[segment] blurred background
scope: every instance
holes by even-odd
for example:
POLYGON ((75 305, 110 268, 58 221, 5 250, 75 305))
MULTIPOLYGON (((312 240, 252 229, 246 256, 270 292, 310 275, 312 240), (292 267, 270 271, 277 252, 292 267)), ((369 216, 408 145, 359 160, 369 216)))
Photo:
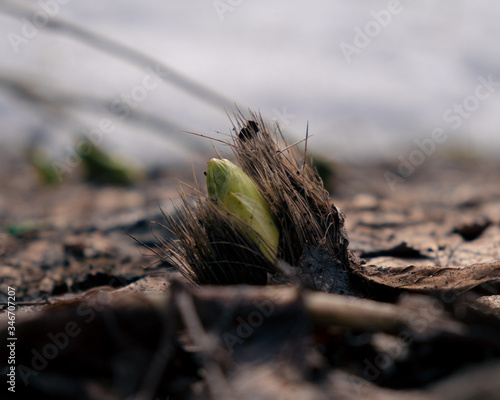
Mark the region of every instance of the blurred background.
POLYGON ((492 1, 331 1, 292 2, 280 1, 203 0, 176 2, 109 0, 105 2, 60 0, 0 1, 0 89, 1 147, 11 152, 22 151, 28 143, 41 143, 52 160, 64 160, 77 138, 92 131, 104 149, 132 156, 144 165, 190 163, 211 147, 210 141, 180 132, 189 131, 221 139, 233 129, 228 117, 238 108, 245 114, 249 108, 260 112, 269 124, 278 123, 292 141, 303 138, 309 122, 310 148, 330 160, 384 159, 394 162, 415 148, 415 139, 431 138, 434 129, 443 129, 448 138, 436 148, 455 146, 486 156, 498 155, 500 92, 493 82, 500 81, 500 53, 498 49, 500 5, 492 1))
POLYGON ((217 152, 230 158, 230 148, 219 143, 232 133, 235 113, 259 112, 272 130, 278 125, 290 144, 309 136, 307 151, 337 206, 345 212, 351 250, 360 255, 396 248, 424 249, 441 264, 470 265, 469 252, 481 256, 473 262, 486 262, 498 257, 499 171, 500 54, 497 50, 500 33, 500 5, 492 1, 424 0, 271 2, 235 0, 156 1, 0 0, 0 296, 3 282, 17 288, 20 299, 77 292, 113 282, 122 286, 164 267, 153 253, 171 233, 162 226, 165 212, 182 219, 175 207, 179 200, 178 181, 188 182, 183 189, 191 199, 190 185, 204 189, 206 164, 217 152), (481 253, 472 240, 488 228, 481 253), (426 228, 413 228, 413 221, 435 221, 426 228), (444 249, 440 237, 451 241, 444 249))

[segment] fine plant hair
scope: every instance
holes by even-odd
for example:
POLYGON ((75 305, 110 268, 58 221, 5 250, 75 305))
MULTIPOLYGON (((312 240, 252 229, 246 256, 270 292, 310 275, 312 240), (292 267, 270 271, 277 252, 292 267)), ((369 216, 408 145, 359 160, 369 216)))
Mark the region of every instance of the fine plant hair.
MULTIPOLYGON (((349 267, 348 239, 345 231, 343 214, 334 206, 317 173, 306 161, 306 155, 300 157, 295 146, 287 144, 278 128, 274 134, 270 132, 260 116, 252 113, 250 121, 237 114, 232 125, 239 134, 232 135, 232 143, 226 142, 232 149, 237 164, 254 182, 274 213, 280 232, 278 257, 293 267, 299 268, 302 255, 308 247, 321 247, 344 268, 349 267)), ((164 261, 195 284, 266 284, 268 275, 280 275, 279 263, 268 260, 247 233, 251 227, 242 225, 242 221, 229 216, 198 189, 191 188, 194 202, 190 201, 184 189, 180 192, 181 202, 173 215, 166 214, 167 228, 176 237, 162 240, 163 249, 159 253, 164 261)))
POLYGON ((243 229, 242 225, 222 211, 207 197, 197 189, 191 189, 195 198, 194 204, 189 200, 184 189, 181 189, 181 203, 174 214, 164 214, 167 221, 166 228, 174 234, 175 238, 161 239, 163 247, 160 256, 167 264, 177 270, 190 281, 197 284, 234 284, 243 283, 264 285, 267 281, 267 273, 273 274, 277 272, 276 267, 264 256, 255 243, 243 229))
POLYGON ((322 181, 317 172, 306 161, 306 154, 300 158, 295 146, 289 146, 285 143, 284 151, 279 148, 277 135, 272 135, 259 115, 252 114, 253 123, 249 123, 240 116, 236 118, 235 128, 247 133, 234 138, 233 152, 241 168, 251 177, 270 206, 277 219, 280 229, 280 257, 292 265, 297 265, 305 247, 322 245, 332 256, 338 258, 342 265, 348 266, 348 240, 344 225, 344 216, 332 203, 328 192, 324 188, 322 181))

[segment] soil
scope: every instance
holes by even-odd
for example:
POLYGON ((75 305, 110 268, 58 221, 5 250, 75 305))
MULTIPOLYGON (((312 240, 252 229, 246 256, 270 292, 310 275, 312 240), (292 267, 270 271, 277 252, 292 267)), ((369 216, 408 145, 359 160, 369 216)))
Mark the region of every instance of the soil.
MULTIPOLYGON (((4 152, 0 160, 0 296, 3 307, 0 331, 3 340, 7 334, 8 287, 15 288, 17 349, 17 366, 27 366, 33 373, 18 370, 17 391, 42 398, 112 399, 117 398, 302 398, 377 399, 500 398, 499 374, 500 366, 500 163, 483 160, 429 159, 392 191, 383 173, 397 171, 397 165, 380 163, 336 165, 329 187, 334 204, 345 213, 350 252, 364 261, 354 273, 367 284, 367 294, 362 300, 396 307, 394 316, 424 310, 437 310, 419 329, 406 320, 390 327, 359 326, 360 321, 341 324, 320 322, 298 288, 229 286, 223 289, 194 288, 165 266, 152 251, 169 232, 155 221, 163 223, 162 209, 174 212, 171 200, 177 198, 178 179, 191 180, 186 171, 158 170, 130 186, 109 186, 86 183, 76 171, 61 185, 43 186, 33 168, 23 158, 4 152), (51 336, 68 330, 68 321, 74 321, 82 330, 39 369, 33 365, 34 348, 42 354, 51 336), (82 304, 94 305, 95 317, 90 323, 77 307, 82 304), (265 306, 271 298, 273 311, 267 316, 265 306), (405 333, 411 336, 411 342, 400 344, 405 333), (105 292, 107 302, 98 302, 105 292), (395 345, 398 354, 390 353, 395 345)), ((2 346, 0 364, 4 376, 7 372, 7 354, 2 346)), ((370 303, 359 303, 362 310, 370 303)))

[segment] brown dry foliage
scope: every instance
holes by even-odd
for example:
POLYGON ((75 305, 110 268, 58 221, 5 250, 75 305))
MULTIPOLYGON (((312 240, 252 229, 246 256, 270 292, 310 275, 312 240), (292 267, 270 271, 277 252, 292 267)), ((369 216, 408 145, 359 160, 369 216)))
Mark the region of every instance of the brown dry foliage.
MULTIPOLYGON (((348 240, 344 225, 344 216, 331 202, 329 193, 325 190, 318 174, 306 161, 305 154, 302 158, 294 145, 288 145, 282 137, 278 139, 279 128, 272 134, 259 115, 252 113, 252 120, 247 120, 241 115, 235 117, 234 127, 241 134, 232 136, 232 142, 225 143, 232 148, 236 161, 245 173, 250 176, 268 203, 276 218, 280 231, 280 237, 278 257, 293 266, 298 266, 306 248, 320 246, 345 268, 349 266, 348 240)), ((166 215, 169 229, 177 238, 163 240, 162 259, 192 281, 201 284, 230 284, 235 283, 266 284, 267 272, 274 276, 280 272, 280 268, 266 259, 241 228, 216 207, 199 189, 194 189, 195 205, 191 204, 185 192, 181 191, 181 204, 177 211, 178 219, 172 215, 166 215)))

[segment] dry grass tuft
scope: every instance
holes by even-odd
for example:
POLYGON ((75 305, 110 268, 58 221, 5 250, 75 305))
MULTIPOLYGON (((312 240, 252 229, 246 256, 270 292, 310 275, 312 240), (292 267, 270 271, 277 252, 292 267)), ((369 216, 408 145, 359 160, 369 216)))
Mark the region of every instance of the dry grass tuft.
MULTIPOLYGON (((278 138, 279 128, 273 135, 258 114, 252 114, 252 120, 247 120, 238 114, 233 125, 240 134, 233 136, 233 143, 227 143, 232 149, 237 163, 252 179, 275 215, 280 229, 280 239, 278 257, 297 268, 306 248, 319 246, 346 269, 349 265, 348 240, 345 230, 343 214, 334 206, 317 173, 306 161, 305 156, 300 157, 295 145, 289 146, 282 137, 278 138)), ((164 240, 162 258, 190 280, 198 284, 233 284, 237 283, 262 284, 267 283, 267 274, 276 275, 281 271, 278 265, 270 262, 237 223, 230 218, 197 189, 193 189, 194 204, 190 202, 185 191, 181 191, 181 204, 176 211, 177 216, 166 215, 168 228, 177 238, 164 240)))

